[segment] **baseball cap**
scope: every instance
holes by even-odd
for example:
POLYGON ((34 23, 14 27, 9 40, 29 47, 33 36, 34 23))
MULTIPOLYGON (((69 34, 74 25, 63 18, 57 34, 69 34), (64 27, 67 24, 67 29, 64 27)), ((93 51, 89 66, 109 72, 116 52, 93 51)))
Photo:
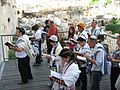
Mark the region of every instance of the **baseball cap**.
POLYGON ((81 27, 83 30, 85 28, 85 24, 82 22, 80 22, 77 26, 81 27))

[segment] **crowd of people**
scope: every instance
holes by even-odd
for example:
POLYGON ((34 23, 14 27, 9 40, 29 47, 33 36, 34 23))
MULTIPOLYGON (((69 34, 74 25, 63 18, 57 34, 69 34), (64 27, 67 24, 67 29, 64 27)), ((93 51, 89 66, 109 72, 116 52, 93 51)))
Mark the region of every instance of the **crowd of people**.
POLYGON ((37 24, 31 27, 34 32, 34 34, 30 37, 28 37, 25 33, 25 29, 21 27, 16 28, 16 36, 18 36, 18 40, 16 42, 15 46, 10 46, 8 45, 9 48, 15 50, 16 52, 16 56, 18 59, 18 67, 21 77, 21 81, 17 84, 23 84, 28 83, 28 79, 33 79, 31 72, 30 65, 30 59, 32 54, 36 62, 32 65, 35 66, 39 66, 43 60, 43 56, 47 60, 49 67, 49 69, 58 73, 61 75, 61 79, 54 76, 50 75, 49 80, 50 78, 50 83, 47 85, 49 86, 54 90, 75 90, 75 88, 80 86, 82 90, 87 90, 87 74, 91 75, 90 76, 91 81, 90 86, 90 90, 100 90, 100 86, 99 85, 101 80, 104 75, 110 75, 111 86, 111 90, 120 90, 120 88, 118 84, 120 80, 117 80, 120 73, 120 65, 119 67, 120 59, 120 35, 116 38, 117 40, 117 45, 116 50, 114 50, 110 54, 107 44, 104 43, 104 36, 103 31, 99 26, 98 28, 97 21, 92 19, 91 28, 87 30, 85 28, 85 24, 82 22, 78 23, 76 27, 77 27, 77 31, 75 27, 76 26, 70 26, 68 32, 68 36, 64 43, 69 47, 65 47, 61 45, 60 40, 59 32, 57 27, 54 23, 54 22, 50 20, 46 20, 45 23, 46 27, 39 27, 37 24), (42 53, 41 50, 41 43, 43 42, 46 41, 47 49, 47 53, 42 53), (33 54, 30 50, 33 49, 34 53, 33 54))

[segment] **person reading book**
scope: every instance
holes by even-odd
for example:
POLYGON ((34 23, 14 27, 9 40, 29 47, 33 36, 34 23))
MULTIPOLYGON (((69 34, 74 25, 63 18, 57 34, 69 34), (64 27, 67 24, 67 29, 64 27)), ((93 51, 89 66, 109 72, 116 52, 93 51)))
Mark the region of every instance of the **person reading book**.
POLYGON ((11 43, 7 42, 4 44, 10 48, 11 47, 15 47, 15 45, 11 43))
POLYGON ((62 49, 62 50, 59 55, 60 56, 62 57, 62 70, 61 79, 57 79, 54 77, 50 77, 51 80, 55 81, 54 86, 53 84, 52 90, 64 89, 65 90, 75 90, 75 84, 78 78, 81 71, 79 70, 78 65, 76 62, 76 59, 74 58, 76 58, 72 50, 68 49, 69 48, 66 48, 62 49))
POLYGON ((30 56, 28 52, 32 52, 29 50, 32 50, 31 47, 29 40, 29 38, 26 34, 25 36, 25 29, 20 27, 15 28, 18 29, 16 31, 16 35, 18 38, 15 45, 10 44, 12 43, 6 42, 5 45, 7 46, 11 49, 15 51, 15 54, 18 60, 18 69, 20 73, 21 79, 22 80, 18 82, 19 85, 28 83, 28 79, 33 79, 33 78, 30 67, 30 56))

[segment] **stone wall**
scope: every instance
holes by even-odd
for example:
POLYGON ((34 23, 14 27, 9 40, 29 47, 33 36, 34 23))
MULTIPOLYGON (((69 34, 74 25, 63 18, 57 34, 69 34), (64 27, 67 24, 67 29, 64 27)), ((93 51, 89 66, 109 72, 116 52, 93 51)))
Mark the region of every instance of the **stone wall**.
MULTIPOLYGON (((1 43, 1 34, 2 35, 14 34, 15 33, 15 29, 17 25, 17 17, 16 8, 16 4, 15 0, 0 0, 0 43, 1 43)), ((3 60, 3 59, 2 56, 3 58, 2 44, 1 44, 0 45, 0 64, 3 60)), ((6 41, 8 41, 7 38, 6 41)), ((4 52, 7 53, 7 52, 8 51, 4 52)))

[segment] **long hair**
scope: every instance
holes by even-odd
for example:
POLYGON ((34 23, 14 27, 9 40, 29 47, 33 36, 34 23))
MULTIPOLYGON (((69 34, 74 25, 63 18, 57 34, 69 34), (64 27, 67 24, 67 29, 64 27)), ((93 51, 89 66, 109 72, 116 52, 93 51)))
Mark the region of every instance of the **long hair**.
POLYGON ((72 26, 69 27, 68 35, 68 39, 70 38, 74 38, 73 37, 75 33, 75 28, 72 26), (70 28, 73 32, 71 34, 70 30, 70 28))
POLYGON ((75 62, 76 61, 76 57, 73 51, 67 48, 63 48, 60 53, 59 56, 66 58, 69 56, 70 58, 69 63, 71 61, 75 62))

